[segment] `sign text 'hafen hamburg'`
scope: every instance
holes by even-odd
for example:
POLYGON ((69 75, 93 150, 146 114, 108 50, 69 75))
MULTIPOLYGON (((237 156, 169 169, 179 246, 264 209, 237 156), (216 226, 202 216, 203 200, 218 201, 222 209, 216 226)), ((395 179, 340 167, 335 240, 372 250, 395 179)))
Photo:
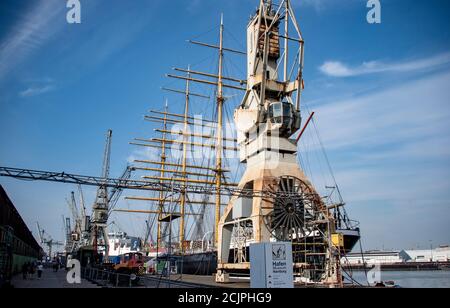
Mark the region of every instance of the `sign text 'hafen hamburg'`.
POLYGON ((252 244, 250 247, 250 261, 251 283, 252 288, 294 288, 293 276, 292 244, 287 242, 276 242, 274 243, 266 243, 252 244))

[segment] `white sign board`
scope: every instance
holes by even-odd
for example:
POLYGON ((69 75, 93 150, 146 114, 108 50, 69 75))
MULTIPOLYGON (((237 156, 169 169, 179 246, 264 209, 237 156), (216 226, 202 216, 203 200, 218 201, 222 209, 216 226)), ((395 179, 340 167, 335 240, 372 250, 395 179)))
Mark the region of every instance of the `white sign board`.
POLYGON ((293 277, 292 244, 289 242, 275 242, 273 243, 260 243, 250 245, 250 262, 251 284, 251 288, 294 288, 293 277))

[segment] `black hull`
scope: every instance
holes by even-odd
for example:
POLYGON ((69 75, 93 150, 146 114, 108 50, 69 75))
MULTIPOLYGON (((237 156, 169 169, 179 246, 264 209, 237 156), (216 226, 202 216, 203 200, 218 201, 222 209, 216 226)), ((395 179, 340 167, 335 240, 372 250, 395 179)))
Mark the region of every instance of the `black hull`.
POLYGON ((203 253, 184 255, 179 261, 178 268, 179 272, 184 274, 193 275, 209 276, 217 272, 217 252, 207 252, 203 253))
POLYGON ((337 230, 337 233, 340 233, 344 235, 344 248, 343 255, 347 254, 351 252, 358 242, 360 238, 360 232, 359 228, 355 228, 357 229, 348 229, 337 230))
MULTIPOLYGON (((179 273, 190 275, 194 275, 209 276, 215 274, 217 271, 217 252, 204 252, 206 253, 189 254, 182 256, 177 256, 178 269, 179 273)), ((346 254, 352 251, 352 250, 360 239, 359 228, 354 230, 338 230, 337 232, 344 234, 344 250, 343 254, 346 254)), ((233 251, 230 251, 230 263, 233 259, 233 251)))

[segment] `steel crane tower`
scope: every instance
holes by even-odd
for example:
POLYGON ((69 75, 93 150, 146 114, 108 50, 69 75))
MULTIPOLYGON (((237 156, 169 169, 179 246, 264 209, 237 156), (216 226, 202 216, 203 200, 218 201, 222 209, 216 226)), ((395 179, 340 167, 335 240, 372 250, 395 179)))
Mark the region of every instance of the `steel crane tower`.
POLYGON ((107 260, 109 247, 107 229, 107 224, 109 213, 109 201, 107 181, 109 176, 110 166, 111 141, 112 139, 112 130, 108 130, 106 139, 106 143, 103 158, 102 175, 104 182, 98 187, 96 199, 93 208, 92 222, 91 243, 96 253, 99 253, 99 247, 104 247, 105 252, 104 256, 107 260))
POLYGON ((62 246, 63 244, 62 242, 56 241, 53 240, 49 234, 47 238, 45 235, 45 230, 41 229, 39 224, 40 223, 36 222, 38 232, 40 241, 40 243, 47 246, 48 250, 48 254, 51 258, 52 254, 52 247, 55 246, 62 246))

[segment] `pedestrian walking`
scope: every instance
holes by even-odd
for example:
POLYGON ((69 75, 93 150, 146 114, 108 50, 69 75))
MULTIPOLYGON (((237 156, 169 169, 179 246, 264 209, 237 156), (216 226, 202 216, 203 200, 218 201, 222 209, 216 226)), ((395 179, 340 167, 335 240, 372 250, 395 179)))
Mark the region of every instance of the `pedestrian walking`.
POLYGON ((43 267, 42 263, 39 263, 37 267, 37 270, 38 280, 40 280, 42 276, 43 271, 43 267))

